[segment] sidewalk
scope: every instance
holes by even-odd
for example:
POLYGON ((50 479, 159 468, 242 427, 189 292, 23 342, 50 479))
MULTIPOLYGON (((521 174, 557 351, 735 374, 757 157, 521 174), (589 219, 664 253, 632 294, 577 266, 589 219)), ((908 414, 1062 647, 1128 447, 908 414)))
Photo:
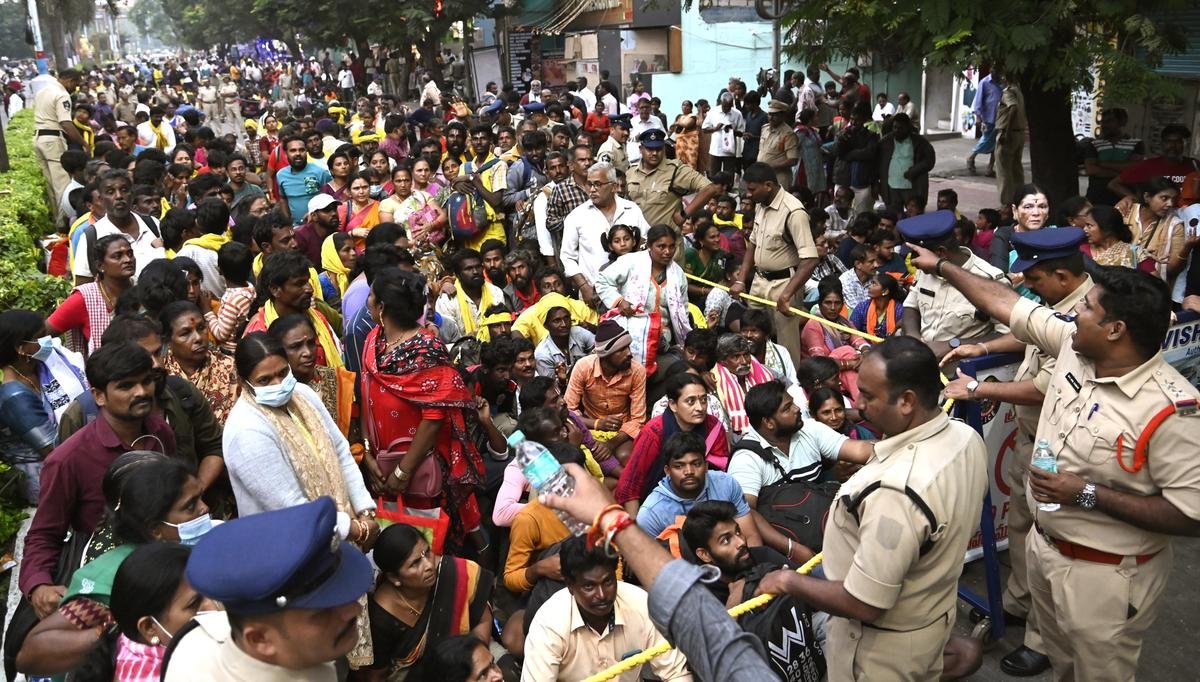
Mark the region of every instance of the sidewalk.
MULTIPOLYGON (((930 174, 928 211, 936 208, 936 193, 942 189, 954 189, 959 195, 959 211, 966 217, 973 220, 981 208, 997 208, 999 203, 995 178, 985 176, 989 156, 981 155, 976 159, 978 174, 973 176, 967 172, 967 159, 976 141, 968 136, 931 141, 938 158, 934 169, 930 174)), ((1023 161, 1026 181, 1031 181, 1031 175, 1028 144, 1025 148, 1023 161)))

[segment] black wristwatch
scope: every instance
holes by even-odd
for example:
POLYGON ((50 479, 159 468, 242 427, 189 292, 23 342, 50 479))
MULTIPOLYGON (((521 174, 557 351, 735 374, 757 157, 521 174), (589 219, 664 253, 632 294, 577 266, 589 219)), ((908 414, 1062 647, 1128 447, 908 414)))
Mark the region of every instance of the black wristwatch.
POLYGON ((1075 504, 1085 510, 1093 510, 1096 506, 1097 502, 1096 489, 1096 484, 1089 481, 1084 486, 1075 498, 1075 504))

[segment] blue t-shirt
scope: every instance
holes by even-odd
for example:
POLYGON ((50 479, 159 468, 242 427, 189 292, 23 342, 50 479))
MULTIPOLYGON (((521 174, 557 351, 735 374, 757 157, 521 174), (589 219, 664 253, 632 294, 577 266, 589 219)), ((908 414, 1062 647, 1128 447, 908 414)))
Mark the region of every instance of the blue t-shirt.
POLYGON ((706 473, 705 486, 695 498, 687 499, 679 497, 670 485, 670 478, 665 475, 640 508, 636 519, 637 525, 654 538, 675 521, 676 516, 686 515, 691 508, 700 502, 711 500, 731 502, 735 507, 737 519, 750 514, 750 508, 745 500, 741 486, 736 479, 724 472, 710 470, 706 473))
POLYGON ((309 200, 318 193, 322 185, 331 181, 332 177, 328 170, 312 163, 308 163, 301 171, 294 171, 290 165, 276 172, 276 178, 282 195, 286 198, 294 225, 299 225, 304 221, 309 200))

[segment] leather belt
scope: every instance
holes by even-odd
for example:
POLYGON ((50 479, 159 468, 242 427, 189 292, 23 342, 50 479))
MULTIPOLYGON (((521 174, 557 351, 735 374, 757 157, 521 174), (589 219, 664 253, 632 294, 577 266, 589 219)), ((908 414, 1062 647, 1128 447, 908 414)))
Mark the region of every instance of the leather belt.
POLYGON ((789 278, 793 275, 794 268, 787 268, 780 270, 769 271, 758 268, 755 268, 756 274, 766 280, 771 281, 775 281, 789 278))
MULTIPOLYGON (((1064 556, 1074 559, 1109 565, 1120 565, 1125 560, 1125 556, 1102 551, 1050 536, 1039 525, 1035 524, 1037 530, 1049 544, 1064 556)), ((1156 556, 1160 552, 1154 552, 1149 554, 1135 555, 1136 565, 1142 565, 1156 556)))
POLYGON ((52 136, 61 137, 63 134, 61 130, 41 129, 35 131, 36 136, 52 136))

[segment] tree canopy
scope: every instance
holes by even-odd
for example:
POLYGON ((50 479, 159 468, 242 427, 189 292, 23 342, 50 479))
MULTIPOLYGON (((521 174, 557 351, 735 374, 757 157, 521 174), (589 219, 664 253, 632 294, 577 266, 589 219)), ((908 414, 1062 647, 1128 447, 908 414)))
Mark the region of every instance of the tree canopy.
POLYGON ((1073 134, 1070 125, 1070 94, 1077 88, 1092 89, 1094 69, 1102 84, 1106 101, 1140 102, 1157 97, 1175 97, 1181 92, 1175 83, 1154 71, 1164 56, 1186 50, 1188 36, 1169 20, 1173 12, 1193 7, 1194 0, 990 0, 986 2, 963 2, 959 0, 781 0, 784 9, 785 51, 791 56, 819 64, 835 56, 871 56, 876 64, 895 67, 907 60, 954 67, 990 65, 1014 76, 1024 90, 1030 129, 1034 181, 1044 186, 1054 200, 1074 195, 1073 134))

